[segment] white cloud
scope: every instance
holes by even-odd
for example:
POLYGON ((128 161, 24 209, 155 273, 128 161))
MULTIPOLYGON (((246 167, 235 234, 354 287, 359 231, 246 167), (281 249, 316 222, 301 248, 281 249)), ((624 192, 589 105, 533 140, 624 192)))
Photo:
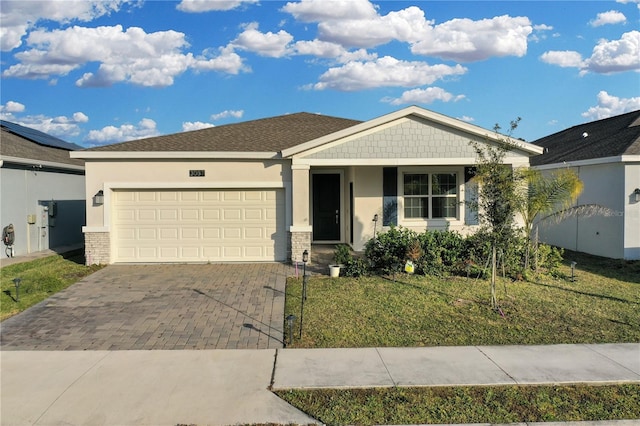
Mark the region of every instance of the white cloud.
POLYGON ((623 13, 614 10, 610 10, 610 11, 599 13, 595 19, 589 22, 592 27, 596 27, 605 25, 610 24, 617 24, 626 22, 626 17, 623 13))
POLYGON ((388 43, 393 40, 398 40, 404 42, 417 42, 425 37, 430 29, 432 22, 426 20, 423 11, 417 7, 413 6, 406 9, 391 12, 384 16, 377 15, 366 18, 343 20, 332 20, 320 22, 318 26, 320 40, 330 41, 344 46, 369 48, 388 43))
POLYGON ((583 59, 580 53, 572 51, 552 51, 546 52, 541 56, 541 60, 550 64, 558 65, 564 67, 574 67, 579 68, 581 74, 592 72, 606 74, 629 71, 636 71, 640 70, 640 31, 632 31, 623 34, 619 40, 600 40, 594 48, 590 58, 583 59))
MULTIPOLYGON (((414 54, 428 55, 465 62, 483 60, 493 56, 524 56, 527 51, 527 38, 534 30, 528 18, 520 17, 501 16, 475 21, 468 19, 455 19, 436 25, 433 20, 427 20, 424 11, 418 7, 412 6, 380 16, 375 8, 368 0, 348 1, 304 0, 297 3, 288 3, 282 10, 291 14, 298 20, 305 22, 318 22, 318 40, 334 43, 345 47, 370 48, 388 43, 394 40, 409 43, 414 54)), ((538 31, 549 30, 553 27, 542 24, 535 27, 538 31)))
POLYGON ((76 112, 70 117, 64 116, 50 117, 43 115, 29 115, 23 116, 21 115, 26 109, 25 105, 14 101, 7 101, 4 105, 0 105, 0 119, 12 122, 41 131, 48 134, 62 138, 71 137, 79 135, 81 131, 79 124, 89 122, 89 117, 82 112, 76 112))
POLYGON ((85 123, 89 121, 89 120, 88 116, 81 112, 77 112, 73 114, 73 121, 77 122, 78 123, 85 123))
POLYGON ((540 59, 544 62, 550 64, 557 65, 561 67, 575 67, 580 68, 584 66, 584 61, 582 57, 579 52, 571 51, 548 51, 543 54, 540 59))
POLYGON ((340 63, 345 63, 353 61, 369 61, 377 59, 377 54, 368 52, 364 49, 360 49, 353 51, 349 51, 339 44, 316 39, 311 41, 299 41, 293 44, 292 47, 293 52, 298 55, 310 55, 321 58, 334 59, 340 63))
POLYGON ((7 101, 5 105, 0 105, 0 113, 5 114, 5 113, 10 114, 23 112, 25 109, 25 105, 22 104, 18 102, 12 101, 7 101))
POLYGON ((7 1, 3 0, 0 4, 0 20, 2 24, 0 31, 0 48, 4 51, 8 51, 18 47, 22 44, 22 38, 38 21, 46 19, 61 23, 68 23, 74 21, 86 22, 119 10, 123 4, 130 3, 130 0, 97 0, 93 1, 81 0, 20 1, 7 1))
POLYGON ((278 58, 285 56, 290 53, 289 44, 293 41, 293 36, 282 29, 277 33, 268 32, 264 33, 258 31, 258 22, 253 22, 245 26, 244 30, 235 40, 230 43, 232 47, 253 52, 263 56, 278 58))
POLYGON ((128 124, 124 124, 118 127, 112 126, 107 126, 99 130, 91 130, 85 140, 94 144, 99 145, 110 143, 126 141, 154 136, 157 136, 159 133, 156 127, 156 123, 153 119, 144 118, 136 125, 128 124))
POLYGON ((411 104, 429 104, 438 101, 447 102, 454 101, 454 102, 465 98, 465 95, 454 95, 438 87, 429 87, 425 89, 415 89, 406 91, 398 98, 393 99, 389 98, 383 99, 383 101, 391 103, 392 105, 411 104))
POLYGON ((591 120, 597 120, 606 118, 640 109, 640 97, 622 98, 610 95, 605 91, 600 91, 597 96, 598 103, 597 106, 591 107, 585 112, 582 113, 582 116, 591 120))
POLYGON ((178 10, 189 13, 199 13, 213 11, 225 11, 234 9, 239 7, 246 3, 250 4, 257 3, 259 0, 182 0, 176 7, 178 10))
POLYGON ((243 117, 244 113, 244 110, 225 110, 225 111, 211 115, 210 119, 214 121, 215 121, 231 117, 239 119, 243 117))
POLYGON ((475 121, 475 119, 474 118, 469 116, 463 115, 462 117, 458 117, 458 119, 465 122, 469 122, 470 123, 475 121))
POLYGON ((203 55, 194 58, 193 54, 181 52, 188 47, 185 34, 175 31, 164 31, 149 33, 138 27, 131 27, 125 31, 121 25, 92 28, 75 26, 62 30, 49 31, 37 30, 30 33, 27 42, 32 48, 14 55, 20 62, 7 68, 2 75, 6 77, 12 77, 32 79, 46 79, 53 75, 62 76, 91 62, 100 63, 97 73, 88 72, 75 82, 78 87, 108 86, 118 82, 129 82, 143 86, 160 87, 172 85, 175 77, 183 73, 190 68, 204 71, 213 70, 235 74, 242 69, 242 60, 230 50, 223 50, 221 56, 213 58, 203 55))
POLYGON ((623 34, 620 40, 602 40, 594 47, 592 55, 588 62, 588 70, 598 73, 605 73, 603 74, 635 70, 640 70, 640 31, 632 31, 623 34))
MULTIPOLYGON (((50 117, 43 115, 30 115, 22 117, 13 117, 9 120, 24 126, 32 128, 54 136, 62 138, 78 136, 81 132, 79 124, 89 122, 88 116, 81 112, 76 112, 70 117, 64 116, 50 117)), ((4 115, 3 111, 0 115, 4 115)))
POLYGON ((640 8, 640 0, 616 0, 617 3, 627 4, 628 3, 636 3, 638 7, 639 10, 640 8))
POLYGON ((298 20, 304 22, 317 22, 331 20, 352 20, 373 18, 377 16, 376 8, 367 0, 303 0, 299 2, 290 2, 285 5, 282 10, 292 15, 298 20))
POLYGON ((381 87, 405 87, 420 86, 430 84, 437 80, 448 76, 465 74, 467 69, 461 65, 451 66, 440 64, 431 66, 423 62, 415 62, 403 61, 387 56, 373 61, 367 62, 351 62, 339 67, 331 68, 321 75, 319 82, 312 86, 315 90, 334 89, 344 91, 353 91, 381 87))
POLYGON ((215 126, 214 124, 197 121, 195 122, 183 122, 182 125, 182 130, 183 132, 190 131, 199 130, 212 127, 216 127, 215 126))
POLYGON ((553 26, 551 26, 544 24, 537 24, 539 25, 534 25, 533 29, 537 31, 549 31, 553 30, 553 26))
POLYGON ((468 19, 455 19, 436 26, 429 30, 424 37, 413 45, 411 51, 416 54, 429 55, 462 62, 481 61, 491 57, 514 56, 523 57, 527 51, 527 39, 532 31, 532 25, 527 17, 512 17, 506 15, 475 21, 468 19))

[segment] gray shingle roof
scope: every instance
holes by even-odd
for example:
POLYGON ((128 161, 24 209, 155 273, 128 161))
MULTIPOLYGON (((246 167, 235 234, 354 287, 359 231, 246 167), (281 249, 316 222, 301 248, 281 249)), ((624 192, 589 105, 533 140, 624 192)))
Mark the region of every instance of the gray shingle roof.
POLYGON ((302 112, 298 113, 219 126, 198 130, 142 139, 87 149, 86 151, 151 152, 165 151, 218 152, 278 152, 282 150, 344 129, 362 123, 359 121, 302 112))
POLYGON ((5 156, 38 161, 58 163, 79 166, 84 166, 84 160, 70 158, 70 149, 45 145, 15 133, 7 127, 2 126, 0 136, 0 155, 5 156))
POLYGON ((640 155, 640 110, 624 114, 572 127, 563 131, 544 137, 532 143, 546 148, 542 155, 531 157, 531 166, 574 161, 629 155, 640 155))

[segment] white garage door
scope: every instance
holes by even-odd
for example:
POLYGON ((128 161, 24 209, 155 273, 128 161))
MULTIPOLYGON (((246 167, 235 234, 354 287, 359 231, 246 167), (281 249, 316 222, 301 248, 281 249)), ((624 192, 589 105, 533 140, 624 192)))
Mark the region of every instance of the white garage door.
POLYGON ((286 258, 286 233, 284 220, 285 206, 283 190, 188 190, 182 191, 160 190, 113 191, 113 212, 114 262, 183 262, 232 261, 280 261, 286 258))

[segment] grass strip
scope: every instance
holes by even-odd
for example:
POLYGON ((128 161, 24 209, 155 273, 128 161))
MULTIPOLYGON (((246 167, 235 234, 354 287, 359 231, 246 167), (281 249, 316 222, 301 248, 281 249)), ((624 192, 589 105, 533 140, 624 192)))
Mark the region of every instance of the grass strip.
POLYGON ((395 277, 330 278, 325 276, 310 276, 307 287, 302 338, 298 338, 302 279, 290 278, 287 282, 285 316, 292 314, 296 316, 292 343, 285 326, 287 346, 301 348, 352 347, 398 347, 487 345, 640 342, 640 262, 621 263, 616 261, 600 264, 581 258, 591 269, 581 269, 576 272, 576 281, 570 280, 570 267, 565 264, 556 276, 542 275, 531 281, 500 280, 498 296, 501 312, 491 310, 489 284, 486 280, 462 277, 415 276, 400 274, 395 277))
POLYGON ((583 385, 569 386, 526 386, 383 388, 336 390, 289 390, 275 392, 278 396, 307 414, 327 425, 346 425, 407 424, 490 423, 617 420, 640 418, 640 384, 635 384, 598 386, 583 385))
POLYGON ((59 254, 27 262, 6 266, 0 269, 0 321, 15 315, 40 302, 75 283, 84 277, 102 268, 98 265, 86 266, 78 263, 72 258, 65 258, 59 254), (20 278, 21 282, 17 294, 13 278, 20 278))

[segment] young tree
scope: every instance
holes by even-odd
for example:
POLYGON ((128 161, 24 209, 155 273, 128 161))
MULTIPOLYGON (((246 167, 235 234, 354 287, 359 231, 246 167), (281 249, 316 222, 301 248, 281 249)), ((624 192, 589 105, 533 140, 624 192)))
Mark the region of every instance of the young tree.
POLYGON ((491 305, 494 309, 498 308, 496 293, 496 254, 498 249, 505 250, 515 234, 515 216, 518 202, 517 191, 519 173, 515 173, 509 166, 504 164, 504 160, 508 152, 513 149, 515 144, 510 137, 513 132, 517 128, 520 118, 511 122, 508 134, 505 138, 497 133, 501 129, 497 124, 494 128, 499 142, 486 141, 486 143, 470 142, 477 154, 476 169, 476 177, 478 181, 478 186, 473 200, 470 204, 470 208, 476 212, 481 226, 485 228, 491 240, 492 251, 491 262, 492 266, 491 283, 491 305))

